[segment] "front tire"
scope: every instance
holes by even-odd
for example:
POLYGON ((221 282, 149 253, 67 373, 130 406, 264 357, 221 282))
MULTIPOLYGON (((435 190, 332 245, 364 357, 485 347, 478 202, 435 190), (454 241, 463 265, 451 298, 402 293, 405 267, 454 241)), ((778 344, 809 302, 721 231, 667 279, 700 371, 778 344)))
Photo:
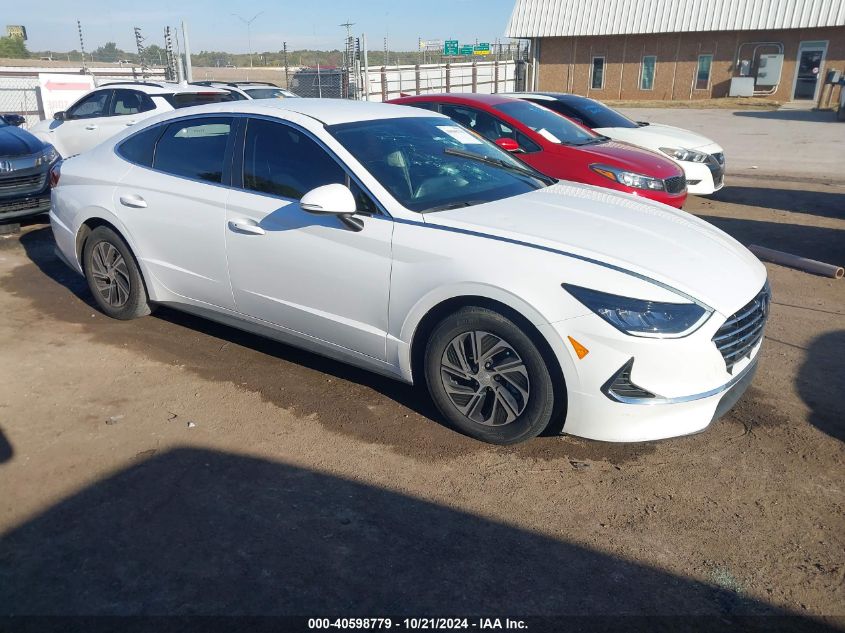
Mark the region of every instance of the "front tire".
POLYGON ((555 411, 554 383, 543 355, 528 334, 504 316, 492 310, 478 307, 466 307, 447 317, 435 327, 427 344, 424 363, 427 386, 433 400, 440 412, 455 428, 472 437, 490 443, 504 445, 517 443, 536 437, 549 426, 555 411))
POLYGON ((90 290, 100 310, 112 318, 123 320, 133 319, 150 314, 150 307, 145 287, 136 261, 127 244, 116 232, 104 225, 94 229, 85 241, 83 252, 83 269, 90 290))

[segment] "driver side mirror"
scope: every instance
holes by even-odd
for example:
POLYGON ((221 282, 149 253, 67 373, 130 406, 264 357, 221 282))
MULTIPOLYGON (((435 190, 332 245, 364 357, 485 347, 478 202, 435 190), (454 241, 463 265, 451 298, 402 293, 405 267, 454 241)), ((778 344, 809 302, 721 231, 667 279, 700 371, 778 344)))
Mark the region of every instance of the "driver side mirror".
POLYGON ((508 152, 518 152, 522 151, 517 141, 511 138, 505 137, 495 139, 495 143, 501 148, 508 152))
POLYGON ((7 114, 0 116, 8 125, 15 126, 20 126, 25 123, 25 118, 18 114, 7 114))
POLYGON ((63 121, 67 119, 67 116, 65 111, 59 111, 55 113, 54 112, 53 119, 57 121, 63 121))
POLYGON ((363 230, 364 224, 360 218, 353 217, 357 210, 357 205, 354 196, 347 186, 337 183, 316 187, 305 194, 300 201, 300 207, 305 211, 317 215, 335 215, 348 227, 355 231, 363 230))

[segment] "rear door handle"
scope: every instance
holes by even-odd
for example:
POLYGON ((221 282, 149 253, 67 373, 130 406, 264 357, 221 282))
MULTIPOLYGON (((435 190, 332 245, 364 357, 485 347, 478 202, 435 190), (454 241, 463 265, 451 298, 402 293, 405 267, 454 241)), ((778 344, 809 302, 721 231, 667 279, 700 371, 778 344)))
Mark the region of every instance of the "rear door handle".
POLYGON ((126 126, 132 126, 136 124, 138 122, 133 120, 126 123, 126 126))
POLYGON ((119 200, 124 206, 136 208, 146 208, 147 204, 145 200, 140 196, 136 194, 131 194, 127 195, 120 196, 119 200))
POLYGON ((259 226, 253 221, 245 219, 238 219, 236 220, 229 220, 228 225, 232 231, 237 232, 258 235, 264 235, 266 231, 259 226))
POLYGON ((95 130, 99 127, 95 124, 90 124, 84 127, 87 130, 95 130))

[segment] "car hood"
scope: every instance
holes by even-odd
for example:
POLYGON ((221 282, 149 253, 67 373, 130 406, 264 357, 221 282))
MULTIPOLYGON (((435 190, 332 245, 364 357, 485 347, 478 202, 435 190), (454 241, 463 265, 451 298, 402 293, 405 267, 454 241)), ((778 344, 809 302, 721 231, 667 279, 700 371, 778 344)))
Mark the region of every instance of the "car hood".
POLYGON ((688 149, 696 149, 709 147, 715 145, 713 141, 697 133, 681 128, 659 124, 651 124, 646 126, 635 128, 600 128, 595 131, 615 139, 632 143, 656 150, 661 147, 678 147, 688 149))
MULTIPOLYGON (((609 165, 622 169, 662 179, 683 175, 683 171, 672 161, 663 155, 623 142, 611 141, 601 143, 574 147, 591 163, 597 163, 609 165)), ((571 150, 574 146, 560 146, 563 152, 565 147, 571 150)))
POLYGON ((23 156, 30 155, 40 151, 46 146, 43 142, 27 131, 14 126, 5 126, 0 128, 0 156, 6 157, 23 156))
POLYGON ((644 276, 680 291, 728 316, 750 300, 765 282, 767 272, 759 260, 738 242, 712 225, 689 214, 649 200, 596 187, 562 182, 549 187, 515 197, 459 209, 425 214, 425 223, 470 231, 560 251, 644 276))

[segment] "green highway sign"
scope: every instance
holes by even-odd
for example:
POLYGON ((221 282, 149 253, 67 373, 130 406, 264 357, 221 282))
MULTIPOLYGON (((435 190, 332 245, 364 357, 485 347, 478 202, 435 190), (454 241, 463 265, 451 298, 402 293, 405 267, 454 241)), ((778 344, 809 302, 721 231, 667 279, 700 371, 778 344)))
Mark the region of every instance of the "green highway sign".
POLYGON ((446 40, 444 43, 444 55, 451 56, 458 55, 459 47, 458 40, 446 40))
POLYGON ((490 43, 479 43, 474 47, 473 54, 476 55, 490 55, 490 43))
POLYGON ((473 55, 474 49, 475 48, 471 45, 464 45, 460 46, 460 55, 473 55))

